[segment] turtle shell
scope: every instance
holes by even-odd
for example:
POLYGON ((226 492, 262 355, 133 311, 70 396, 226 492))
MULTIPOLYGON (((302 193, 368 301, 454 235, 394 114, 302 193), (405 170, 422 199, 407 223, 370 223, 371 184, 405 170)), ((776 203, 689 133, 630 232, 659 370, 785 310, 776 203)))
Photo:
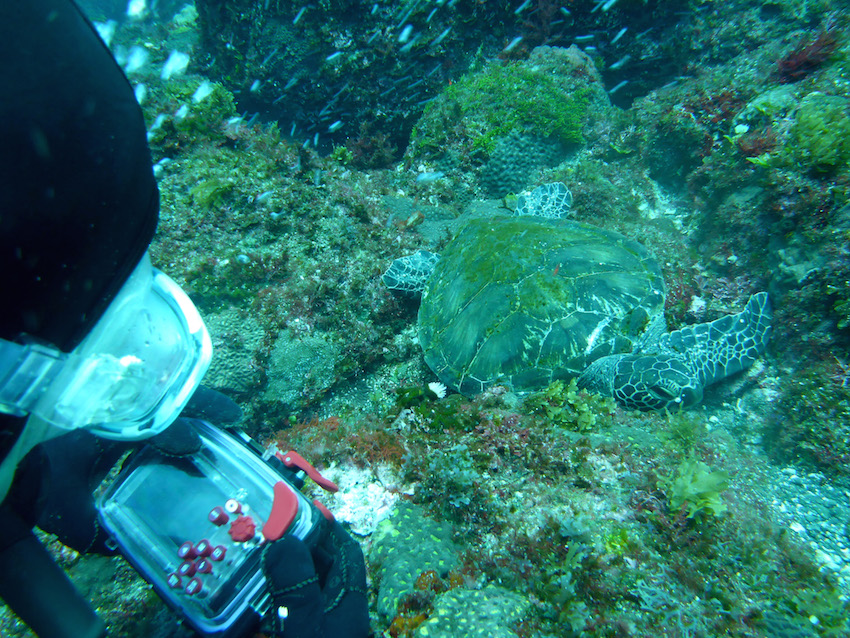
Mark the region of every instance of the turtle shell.
POLYGON ((426 361, 442 382, 470 396, 497 382, 519 391, 538 389, 557 379, 567 380, 579 375, 591 362, 605 355, 631 352, 654 319, 663 318, 664 287, 661 269, 645 247, 618 233, 567 220, 501 216, 475 219, 468 223, 442 252, 423 294, 418 320, 419 336, 426 361))

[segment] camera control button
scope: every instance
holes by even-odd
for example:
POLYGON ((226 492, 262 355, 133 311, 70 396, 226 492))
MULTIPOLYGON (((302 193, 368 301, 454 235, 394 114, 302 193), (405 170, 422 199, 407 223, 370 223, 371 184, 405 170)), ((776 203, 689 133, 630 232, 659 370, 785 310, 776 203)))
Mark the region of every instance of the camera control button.
POLYGON ((202 590, 203 586, 201 580, 196 577, 191 579, 183 591, 188 595, 194 595, 198 593, 202 590))
POLYGON ((201 539, 195 546, 195 550, 198 556, 204 558, 208 557, 213 551, 213 547, 210 542, 206 539, 201 539))
POLYGON ((178 557, 182 559, 191 560, 197 556, 196 550, 191 541, 186 541, 178 547, 177 553, 178 557))
POLYGON ((228 532, 234 542, 245 542, 251 540, 256 535, 256 525, 253 519, 249 516, 239 516, 232 522, 228 532))
POLYGON ((180 576, 186 576, 190 577, 194 576, 197 570, 196 564, 190 560, 186 560, 178 567, 177 572, 180 576))
POLYGON ((211 510, 208 516, 209 521, 218 526, 221 526, 229 522, 229 517, 226 511, 222 507, 218 506, 211 510))

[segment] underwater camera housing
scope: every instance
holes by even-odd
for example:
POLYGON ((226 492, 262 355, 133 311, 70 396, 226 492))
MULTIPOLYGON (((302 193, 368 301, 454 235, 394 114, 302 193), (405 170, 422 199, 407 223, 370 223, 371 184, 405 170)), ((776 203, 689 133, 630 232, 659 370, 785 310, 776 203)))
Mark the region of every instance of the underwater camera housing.
POLYGON ((193 421, 203 445, 197 453, 184 457, 166 457, 149 446, 137 453, 97 501, 101 522, 122 553, 175 611, 179 612, 200 635, 226 638, 246 633, 268 610, 271 603, 261 565, 261 555, 266 543, 291 533, 312 548, 321 535, 325 519, 322 510, 308 501, 295 485, 301 481, 288 471, 282 455, 274 456, 244 434, 241 439, 200 420, 193 421))

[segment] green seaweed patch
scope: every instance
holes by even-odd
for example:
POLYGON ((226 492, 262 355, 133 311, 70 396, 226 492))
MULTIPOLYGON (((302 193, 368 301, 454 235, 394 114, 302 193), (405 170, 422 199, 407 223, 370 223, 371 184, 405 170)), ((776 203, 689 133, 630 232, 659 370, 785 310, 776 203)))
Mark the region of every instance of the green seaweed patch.
POLYGON ((586 118, 591 90, 586 87, 570 93, 553 77, 529 68, 521 63, 491 63, 479 72, 468 74, 450 86, 433 102, 429 104, 413 133, 414 140, 425 149, 439 152, 445 149, 446 131, 456 131, 458 126, 466 127, 465 136, 470 139, 472 149, 484 151, 488 155, 494 151, 498 140, 515 131, 533 134, 542 137, 553 137, 566 144, 574 144, 583 142, 581 130, 586 118))
POLYGON ((629 537, 628 532, 625 528, 616 528, 603 538, 603 545, 607 553, 613 554, 619 556, 623 556, 632 552, 635 545, 634 541, 629 537))
POLYGON ((820 172, 828 172, 846 164, 850 158, 850 100, 840 96, 834 96, 813 92, 803 98, 797 110, 792 128, 788 149, 796 161, 804 167, 820 172))
POLYGON ((226 123, 237 115, 234 96, 220 84, 188 78, 183 81, 169 81, 159 94, 154 96, 151 104, 146 107, 146 113, 151 122, 162 112, 175 114, 167 117, 160 126, 152 131, 151 145, 156 146, 167 146, 174 152, 198 144, 211 142, 220 143, 226 139, 226 123), (196 101, 195 97, 200 89, 206 93, 202 98, 196 101))
POLYGON ((195 205, 208 209, 215 209, 221 207, 226 203, 234 188, 234 184, 231 179, 214 176, 199 182, 188 190, 195 205))
POLYGON ((395 390, 396 396, 395 404, 390 413, 390 418, 396 418, 404 410, 409 410, 419 416, 423 429, 434 432, 470 432, 480 420, 479 410, 464 397, 459 394, 452 394, 441 399, 429 386, 407 386, 395 390))
POLYGON ((579 389, 575 377, 567 383, 558 380, 551 383, 543 390, 529 395, 524 402, 525 409, 531 414, 541 415, 554 425, 578 432, 585 433, 597 430, 602 426, 609 426, 616 411, 616 402, 611 398, 595 394, 579 389))
POLYGON ((847 618, 850 613, 850 602, 838 587, 830 584, 828 586, 815 589, 809 588, 801 588, 793 593, 787 603, 794 612, 820 628, 822 636, 847 636, 848 624, 847 618))
POLYGON ((685 510, 688 518, 708 515, 713 516, 718 516, 724 513, 727 508, 720 495, 729 486, 729 476, 727 472, 719 470, 714 471, 704 462, 690 458, 682 461, 672 476, 659 482, 659 486, 665 490, 671 510, 675 512, 685 510))
POLYGON ((684 453, 690 453, 697 444, 705 438, 706 430, 705 416, 691 411, 679 410, 674 412, 665 411, 664 418, 664 427, 660 428, 657 433, 658 437, 672 448, 684 453))
POLYGON ((256 254, 243 254, 234 252, 222 259, 209 258, 187 273, 186 279, 192 299, 206 311, 218 310, 232 304, 237 305, 248 303, 255 298, 258 289, 280 280, 283 276, 285 259, 256 254))

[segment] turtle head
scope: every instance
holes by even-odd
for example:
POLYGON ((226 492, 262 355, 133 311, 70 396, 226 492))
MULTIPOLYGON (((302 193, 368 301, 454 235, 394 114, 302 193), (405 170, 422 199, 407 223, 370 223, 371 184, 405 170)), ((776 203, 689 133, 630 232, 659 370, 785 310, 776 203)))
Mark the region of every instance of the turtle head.
POLYGON ((643 410, 682 409, 695 405, 701 401, 703 385, 685 358, 672 355, 625 355, 619 361, 612 381, 612 392, 615 398, 626 407, 643 410))

